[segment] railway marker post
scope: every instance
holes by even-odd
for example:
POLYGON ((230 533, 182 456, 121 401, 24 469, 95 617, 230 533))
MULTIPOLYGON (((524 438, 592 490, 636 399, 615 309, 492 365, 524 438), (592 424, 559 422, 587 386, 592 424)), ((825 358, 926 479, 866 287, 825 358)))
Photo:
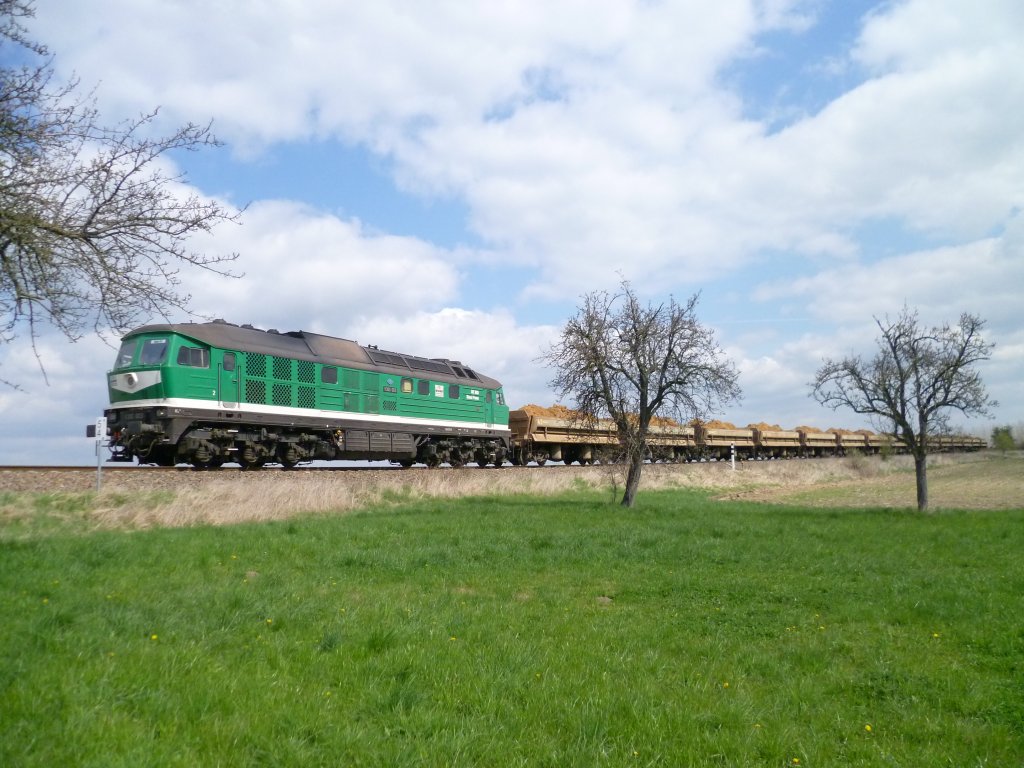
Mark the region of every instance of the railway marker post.
POLYGON ((735 466, 736 454, 735 443, 731 443, 730 448, 731 470, 735 472, 735 466))
POLYGON ((98 417, 94 425, 87 425, 86 432, 86 437, 95 437, 95 450, 97 471, 96 480, 96 490, 98 493, 101 489, 102 475, 102 450, 107 444, 107 421, 106 417, 98 417))

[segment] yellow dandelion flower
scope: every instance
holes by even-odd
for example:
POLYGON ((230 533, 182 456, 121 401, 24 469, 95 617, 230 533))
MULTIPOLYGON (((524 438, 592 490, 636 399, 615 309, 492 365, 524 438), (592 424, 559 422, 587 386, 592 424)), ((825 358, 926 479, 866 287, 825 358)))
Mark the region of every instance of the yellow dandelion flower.
POLYGON ((158 635, 154 633, 150 637, 151 641, 155 641, 158 640, 158 635))
POLYGON ((865 731, 870 733, 873 730, 871 724, 866 724, 865 727, 865 731))

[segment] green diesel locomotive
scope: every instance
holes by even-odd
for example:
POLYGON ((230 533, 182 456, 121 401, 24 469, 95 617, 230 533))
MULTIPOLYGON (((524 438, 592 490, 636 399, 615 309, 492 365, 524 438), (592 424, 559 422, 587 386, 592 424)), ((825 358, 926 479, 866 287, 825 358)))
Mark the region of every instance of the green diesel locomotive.
POLYGON ((108 375, 110 406, 106 411, 112 460, 168 466, 186 462, 201 468, 233 463, 252 469, 272 462, 287 467, 312 460, 386 460, 400 464, 501 465, 510 449, 509 411, 500 383, 456 361, 389 352, 344 339, 300 331, 280 333, 217 321, 206 323, 144 325, 124 336, 113 368, 108 375))

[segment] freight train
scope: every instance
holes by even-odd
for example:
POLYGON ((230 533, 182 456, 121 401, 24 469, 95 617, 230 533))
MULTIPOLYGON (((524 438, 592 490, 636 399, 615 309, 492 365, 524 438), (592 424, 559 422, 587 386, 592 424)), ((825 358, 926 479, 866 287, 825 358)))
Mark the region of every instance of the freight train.
MULTIPOLYGON (((529 408, 510 412, 501 383, 454 359, 420 357, 362 345, 349 340, 303 331, 280 333, 220 321, 142 326, 124 336, 112 370, 108 374, 109 408, 105 410, 112 461, 208 467, 231 463, 250 469, 273 463, 286 467, 315 460, 385 460, 402 465, 500 466, 507 460, 516 465, 553 461, 589 463, 618 460, 618 441, 613 424, 603 421, 589 424, 529 408)), ((650 460, 671 461, 725 458, 735 451, 738 458, 806 457, 885 450, 892 438, 860 432, 724 428, 700 424, 653 426, 649 442, 650 460)), ((978 438, 937 438, 935 450, 976 450, 985 444, 978 438)))

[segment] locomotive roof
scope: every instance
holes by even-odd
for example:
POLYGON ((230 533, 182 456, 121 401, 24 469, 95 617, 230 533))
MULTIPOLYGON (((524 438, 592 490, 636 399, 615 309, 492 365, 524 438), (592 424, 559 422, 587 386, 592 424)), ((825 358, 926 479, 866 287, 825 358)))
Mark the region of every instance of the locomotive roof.
POLYGON ((247 325, 240 326, 220 320, 204 323, 155 324, 136 328, 122 338, 127 338, 146 333, 177 333, 215 347, 318 362, 322 364, 379 371, 387 373, 448 381, 465 385, 496 389, 502 385, 497 380, 483 375, 465 366, 461 362, 439 358, 426 358, 382 350, 372 346, 363 346, 351 340, 303 331, 292 331, 281 333, 275 330, 264 331, 247 325), (466 373, 461 377, 456 371, 466 373))

